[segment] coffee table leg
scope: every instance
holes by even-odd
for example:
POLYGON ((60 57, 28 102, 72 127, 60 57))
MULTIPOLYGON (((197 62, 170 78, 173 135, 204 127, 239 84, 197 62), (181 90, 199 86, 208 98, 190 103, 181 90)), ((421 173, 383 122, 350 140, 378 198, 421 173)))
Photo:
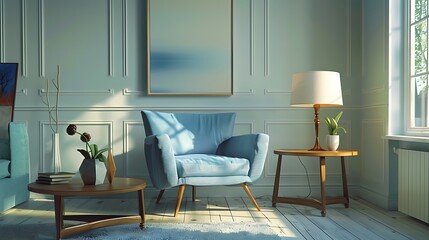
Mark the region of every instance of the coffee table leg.
POLYGON ((324 218, 326 215, 326 194, 325 190, 326 172, 325 157, 320 157, 320 176, 321 194, 321 214, 324 218))
POLYGON ((144 192, 143 190, 139 190, 138 192, 138 196, 139 214, 141 218, 140 228, 143 229, 145 226, 145 218, 144 201, 144 192))
POLYGON ((278 197, 279 185, 279 181, 281 168, 282 156, 283 155, 279 154, 278 157, 277 167, 276 172, 274 186, 272 200, 272 207, 276 207, 277 197, 278 197))
POLYGON ((56 239, 61 239, 61 232, 64 226, 64 222, 63 218, 64 212, 64 198, 61 196, 55 195, 54 197, 55 213, 56 231, 56 239))

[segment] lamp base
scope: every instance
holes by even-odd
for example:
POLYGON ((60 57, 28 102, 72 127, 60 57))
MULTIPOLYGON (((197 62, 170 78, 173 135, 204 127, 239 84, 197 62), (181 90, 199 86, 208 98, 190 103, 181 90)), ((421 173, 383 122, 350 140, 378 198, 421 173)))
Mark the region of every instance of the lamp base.
POLYGON ((320 146, 319 137, 319 128, 320 120, 318 116, 319 114, 320 106, 319 104, 315 104, 313 105, 315 118, 314 117, 315 129, 316 137, 314 146, 311 150, 310 148, 309 151, 327 151, 320 146))
POLYGON ((309 149, 309 151, 326 151, 326 149, 324 149, 320 146, 319 137, 316 137, 315 143, 312 149, 309 149))
POLYGON ((309 151, 328 151, 326 149, 320 148, 313 148, 311 149, 307 150, 309 151))

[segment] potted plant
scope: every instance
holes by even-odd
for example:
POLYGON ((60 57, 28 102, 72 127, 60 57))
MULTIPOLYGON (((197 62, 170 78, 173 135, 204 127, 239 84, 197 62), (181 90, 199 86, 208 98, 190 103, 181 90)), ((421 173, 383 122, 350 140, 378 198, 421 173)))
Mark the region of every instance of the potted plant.
POLYGON ((326 125, 327 123, 328 130, 328 134, 326 138, 328 150, 332 151, 336 151, 338 149, 339 143, 339 137, 338 132, 340 129, 345 133, 347 133, 345 128, 338 125, 341 117, 344 111, 340 111, 334 118, 326 117, 325 120, 326 125))

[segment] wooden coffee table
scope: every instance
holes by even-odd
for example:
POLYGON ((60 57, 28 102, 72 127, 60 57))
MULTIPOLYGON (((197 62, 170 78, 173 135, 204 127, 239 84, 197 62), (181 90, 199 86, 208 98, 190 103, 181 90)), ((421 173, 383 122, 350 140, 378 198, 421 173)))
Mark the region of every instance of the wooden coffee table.
POLYGON ((140 223, 140 228, 144 228, 145 221, 144 202, 144 193, 143 191, 146 186, 146 182, 144 180, 129 178, 114 178, 112 184, 106 183, 99 185, 85 185, 80 181, 72 181, 68 184, 52 185, 33 183, 28 184, 28 190, 36 193, 54 195, 56 229, 56 237, 57 239, 81 232, 97 228, 123 224, 140 223), (139 210, 138 215, 64 215, 64 197, 79 196, 96 196, 127 193, 137 191, 138 193, 138 206, 139 210), (64 227, 64 220, 81 221, 85 222, 84 224, 76 225, 68 227, 64 227))

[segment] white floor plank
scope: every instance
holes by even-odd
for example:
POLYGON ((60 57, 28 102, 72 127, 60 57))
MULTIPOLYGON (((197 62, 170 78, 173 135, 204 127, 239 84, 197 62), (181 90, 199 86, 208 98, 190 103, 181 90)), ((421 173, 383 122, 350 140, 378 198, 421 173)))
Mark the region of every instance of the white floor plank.
POLYGON ((411 239, 428 239, 429 233, 429 225, 398 212, 394 211, 385 211, 364 201, 354 201, 355 209, 360 212, 385 225, 385 226, 395 230, 405 236, 411 239))
MULTIPOLYGON (((319 209, 303 206, 294 205, 297 210, 303 215, 305 216, 314 224, 330 237, 333 239, 344 240, 356 240, 360 238, 358 238, 339 225, 338 225, 331 219, 326 217, 322 217, 319 209)), ((329 208, 326 213, 329 214, 329 208)))
POLYGON ((376 220, 375 220, 371 217, 356 210, 352 208, 344 208, 342 209, 336 209, 338 212, 346 216, 351 219, 356 223, 380 236, 381 236, 385 239, 394 240, 403 240, 410 239, 393 229, 376 220))
POLYGON ((301 235, 307 239, 327 240, 331 240, 331 238, 306 217, 300 214, 294 207, 289 205, 290 204, 278 204, 277 208, 292 224, 300 233, 301 235))
POLYGON ((219 222, 217 221, 224 222, 233 222, 233 218, 230 210, 227 203, 226 198, 221 198, 216 197, 212 198, 209 198, 208 201, 210 208, 211 219, 213 219, 213 222, 219 222))

